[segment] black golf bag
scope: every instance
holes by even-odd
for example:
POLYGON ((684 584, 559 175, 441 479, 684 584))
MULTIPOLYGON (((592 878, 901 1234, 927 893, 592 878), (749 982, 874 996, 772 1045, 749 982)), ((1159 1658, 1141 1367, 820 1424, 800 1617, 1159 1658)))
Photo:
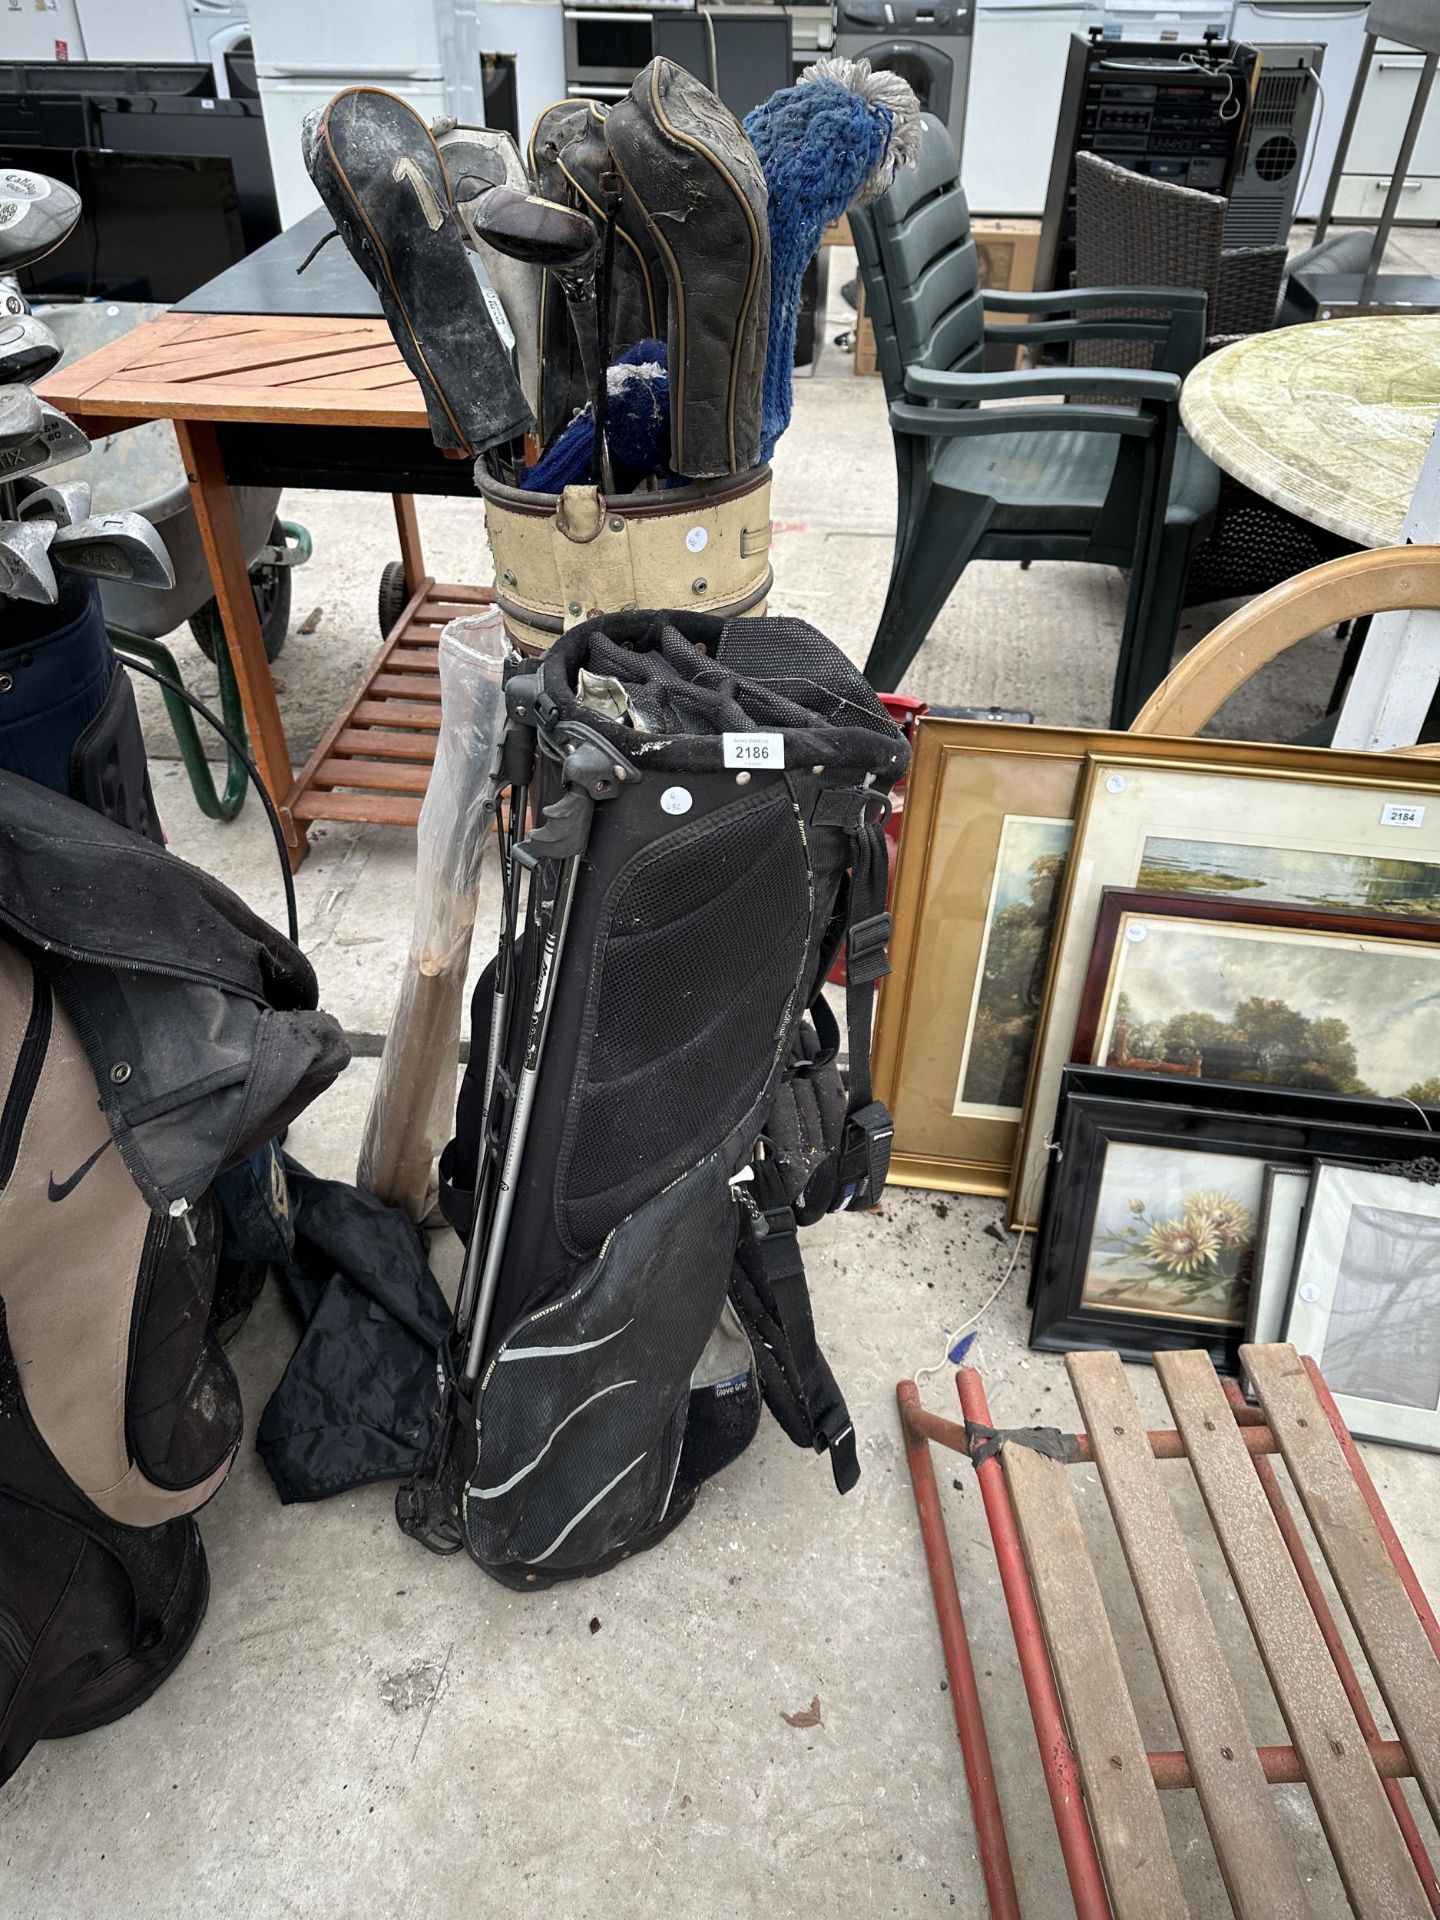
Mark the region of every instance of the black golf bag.
POLYGON ((253 1152, 330 1083, 349 1057, 340 1029, 316 1008, 316 980, 304 957, 219 884, 143 837, 34 782, 0 770, 0 1782, 16 1769, 36 1739, 88 1730, 120 1716, 148 1697, 184 1655, 203 1616, 209 1584, 195 1513, 224 1480, 240 1437, 241 1411, 235 1376, 207 1327, 220 1249, 215 1177, 253 1152))
POLYGON ((755 1434, 762 1395, 795 1441, 829 1453, 842 1492, 859 1474, 849 1414, 816 1342, 794 1228, 830 1208, 878 1199, 889 1158, 890 1117, 871 1097, 868 1058, 873 985, 885 970, 886 791, 906 767, 909 749, 858 672, 820 635, 797 621, 635 613, 594 619, 560 637, 535 668, 522 664, 507 684, 508 725, 496 787, 509 798, 502 837, 507 901, 498 958, 478 984, 455 1136, 441 1162, 442 1205, 468 1246, 432 1459, 396 1502, 400 1525, 439 1552, 465 1548, 490 1574, 517 1588, 595 1572, 663 1537, 688 1511, 702 1482, 736 1457, 755 1434), (841 944, 848 955, 849 1088, 838 1077, 838 1028, 819 991, 841 944))

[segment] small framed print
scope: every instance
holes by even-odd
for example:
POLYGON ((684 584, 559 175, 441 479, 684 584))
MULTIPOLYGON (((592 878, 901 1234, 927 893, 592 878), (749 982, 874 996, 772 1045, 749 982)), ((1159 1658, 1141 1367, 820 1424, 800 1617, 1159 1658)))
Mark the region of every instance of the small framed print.
POLYGON ((1440 1186, 1395 1170, 1320 1161, 1315 1170, 1282 1338, 1318 1362, 1349 1430, 1356 1436, 1440 1452, 1440 1186))
POLYGON ((1265 1171, 1246 1331, 1247 1344, 1272 1344, 1280 1341, 1299 1247, 1303 1218, 1312 1178, 1310 1168, 1270 1164, 1265 1171))

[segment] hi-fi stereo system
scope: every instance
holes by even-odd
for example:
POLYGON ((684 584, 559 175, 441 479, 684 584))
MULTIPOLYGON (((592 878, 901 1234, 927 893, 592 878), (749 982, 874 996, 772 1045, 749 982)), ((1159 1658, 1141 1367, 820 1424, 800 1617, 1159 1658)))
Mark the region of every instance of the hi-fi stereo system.
POLYGON ((1075 155, 1082 149, 1151 177, 1209 193, 1228 195, 1237 167, 1257 61, 1254 48, 1213 38, 1187 48, 1165 43, 1106 42, 1098 33, 1072 39, 1044 216, 1035 285, 1042 290, 1069 286, 1075 259, 1075 155))

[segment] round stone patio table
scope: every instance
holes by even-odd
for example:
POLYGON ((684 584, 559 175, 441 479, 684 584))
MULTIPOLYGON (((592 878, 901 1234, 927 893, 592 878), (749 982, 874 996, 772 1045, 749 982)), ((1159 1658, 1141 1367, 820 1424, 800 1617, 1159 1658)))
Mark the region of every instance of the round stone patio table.
POLYGON ((1180 417, 1192 439, 1217 465, 1272 503, 1362 547, 1397 544, 1440 406, 1440 315, 1381 315, 1283 327, 1230 344, 1199 362, 1183 382, 1180 417))

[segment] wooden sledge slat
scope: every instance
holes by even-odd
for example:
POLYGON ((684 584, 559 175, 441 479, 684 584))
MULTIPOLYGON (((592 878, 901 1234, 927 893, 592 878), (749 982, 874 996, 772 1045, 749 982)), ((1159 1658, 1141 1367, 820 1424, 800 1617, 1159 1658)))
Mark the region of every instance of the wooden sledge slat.
POLYGON ((1428 1920, 1432 1912, 1267 1499, 1208 1355, 1198 1350, 1156 1353, 1155 1365, 1306 1778, 1347 1895, 1358 1920, 1428 1920))
POLYGON ((1084 1788, 1086 1803, 1116 1920, 1183 1920, 1188 1913, 1141 1735, 1064 1467, 1029 1448, 1007 1443, 1000 1456, 1084 1788))
POLYGON ((1255 1750, 1255 1742, 1145 1432, 1145 1426, 1116 1353, 1067 1355, 1067 1367, 1180 1734, 1232 1907, 1239 1920, 1305 1920, 1312 1912, 1255 1750))
POLYGON ((405 761, 385 760, 368 760, 356 757, 331 757, 323 760, 311 778, 311 785, 327 788, 341 787, 373 792, 415 793, 423 796, 428 786, 432 768, 405 761))
POLYGON ((366 697, 357 702, 349 718, 353 724, 386 728, 410 727, 423 735, 438 733, 440 722, 440 706, 435 703, 416 703, 398 699, 366 697))
POLYGON ((439 674, 438 652, 436 647, 411 644, 412 635, 406 632, 388 656, 386 664, 389 670, 439 674))
POLYGON ((303 821, 323 819, 409 826, 417 826, 422 802, 420 798, 408 795, 342 792, 309 788, 295 800, 291 809, 295 817, 303 821))
POLYGON ((1433 1818, 1440 1822, 1440 1667, 1297 1353, 1291 1346, 1245 1345, 1240 1352, 1327 1562, 1433 1818))

